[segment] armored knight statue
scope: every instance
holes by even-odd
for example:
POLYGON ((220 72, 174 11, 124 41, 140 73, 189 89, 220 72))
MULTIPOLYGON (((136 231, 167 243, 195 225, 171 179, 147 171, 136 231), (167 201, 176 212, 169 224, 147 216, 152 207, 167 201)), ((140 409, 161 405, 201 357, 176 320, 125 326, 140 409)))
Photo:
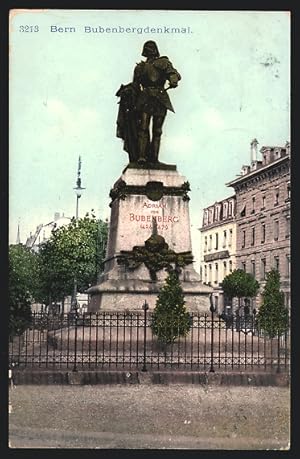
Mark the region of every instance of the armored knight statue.
POLYGON ((143 47, 142 55, 146 57, 146 61, 142 61, 135 66, 134 73, 133 82, 126 85, 121 85, 116 95, 120 97, 120 104, 117 122, 117 136, 124 140, 124 150, 128 152, 130 162, 141 164, 158 163, 158 157, 163 124, 166 116, 167 110, 174 111, 167 91, 171 88, 176 88, 181 77, 170 61, 167 56, 160 56, 157 45, 154 41, 147 41, 143 47), (150 134, 150 122, 152 118, 152 131, 150 134))

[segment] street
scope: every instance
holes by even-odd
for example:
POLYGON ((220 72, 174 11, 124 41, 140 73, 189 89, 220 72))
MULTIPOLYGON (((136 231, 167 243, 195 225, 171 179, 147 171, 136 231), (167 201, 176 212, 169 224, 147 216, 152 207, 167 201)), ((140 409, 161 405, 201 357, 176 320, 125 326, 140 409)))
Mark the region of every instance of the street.
POLYGON ((10 399, 12 411, 9 416, 10 448, 90 448, 161 449, 223 449, 228 450, 289 449, 289 421, 290 399, 289 388, 277 387, 219 386, 179 385, 109 385, 87 386, 16 386, 10 390, 10 399))

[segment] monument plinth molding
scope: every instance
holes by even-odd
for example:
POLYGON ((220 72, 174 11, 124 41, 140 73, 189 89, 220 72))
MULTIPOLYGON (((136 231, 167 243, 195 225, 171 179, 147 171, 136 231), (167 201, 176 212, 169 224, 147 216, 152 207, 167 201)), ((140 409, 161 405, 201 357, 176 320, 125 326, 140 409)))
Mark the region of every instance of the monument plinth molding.
POLYGON ((107 251, 104 270, 97 285, 92 287, 88 291, 90 298, 90 311, 105 310, 115 311, 134 310, 140 310, 145 299, 152 310, 155 306, 158 294, 168 273, 156 265, 160 252, 167 254, 168 259, 188 263, 181 268, 180 279, 185 297, 187 309, 191 311, 209 312, 209 295, 213 289, 201 283, 199 274, 195 270, 192 263, 192 252, 189 211, 189 185, 185 177, 178 173, 175 166, 168 166, 162 169, 158 168, 135 168, 131 166, 126 168, 111 190, 111 213, 107 251), (149 255, 147 263, 142 262, 144 254, 149 255), (153 237, 157 246, 151 247, 153 237))

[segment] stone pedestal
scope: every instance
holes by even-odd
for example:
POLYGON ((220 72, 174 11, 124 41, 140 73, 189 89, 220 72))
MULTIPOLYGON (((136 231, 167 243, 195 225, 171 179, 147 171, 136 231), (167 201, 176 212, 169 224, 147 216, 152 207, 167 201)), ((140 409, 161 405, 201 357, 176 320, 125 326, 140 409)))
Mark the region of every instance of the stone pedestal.
MULTIPOLYGON (((124 253, 132 252, 135 246, 145 246, 145 242, 153 232, 153 216, 156 221, 155 229, 158 235, 162 236, 168 245, 170 250, 178 254, 189 254, 192 249, 191 244, 188 191, 189 187, 186 178, 179 174, 174 165, 171 169, 163 170, 126 168, 119 180, 115 183, 110 195, 112 199, 111 206, 111 214, 107 252, 104 270, 97 285, 90 288, 88 292, 91 296, 90 305, 90 311, 105 310, 141 310, 145 299, 152 310, 155 306, 157 296, 167 275, 165 270, 156 271, 156 280, 151 279, 150 272, 144 264, 134 268, 125 265, 120 262, 124 253)), ((202 284, 199 276, 194 269, 191 263, 182 269, 180 278, 185 297, 187 309, 195 311, 209 312, 209 295, 213 289, 202 284)))

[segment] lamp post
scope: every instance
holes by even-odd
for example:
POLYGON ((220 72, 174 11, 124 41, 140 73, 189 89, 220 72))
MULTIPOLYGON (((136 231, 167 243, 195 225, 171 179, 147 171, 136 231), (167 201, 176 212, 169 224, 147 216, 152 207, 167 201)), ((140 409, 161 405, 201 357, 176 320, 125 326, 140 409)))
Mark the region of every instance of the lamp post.
MULTIPOLYGON (((79 208, 79 200, 82 194, 82 192, 85 188, 81 187, 81 179, 80 175, 81 169, 81 158, 79 155, 78 164, 77 179, 76 183, 76 187, 72 188, 75 190, 76 196, 76 226, 77 224, 78 218, 79 212, 78 214, 79 208)), ((75 311, 77 314, 77 279, 75 274, 74 279, 74 287, 73 292, 72 307, 75 311)))
POLYGON ((78 164, 77 179, 76 183, 76 187, 72 188, 75 190, 76 196, 76 222, 78 219, 78 212, 79 200, 82 194, 82 191, 86 188, 81 187, 81 179, 80 175, 81 171, 81 158, 79 155, 78 164))
MULTIPOLYGON (((73 371, 77 371, 77 335, 78 315, 77 292, 77 278, 75 273, 74 278, 74 286, 73 291, 72 308, 75 313, 75 320, 74 353, 74 364, 73 371)), ((76 224, 77 226, 78 216, 79 204, 79 200, 82 194, 82 192, 85 188, 81 187, 81 179, 80 175, 81 167, 81 158, 79 155, 78 164, 77 179, 76 183, 76 187, 72 188, 75 190, 76 196, 76 224)))

